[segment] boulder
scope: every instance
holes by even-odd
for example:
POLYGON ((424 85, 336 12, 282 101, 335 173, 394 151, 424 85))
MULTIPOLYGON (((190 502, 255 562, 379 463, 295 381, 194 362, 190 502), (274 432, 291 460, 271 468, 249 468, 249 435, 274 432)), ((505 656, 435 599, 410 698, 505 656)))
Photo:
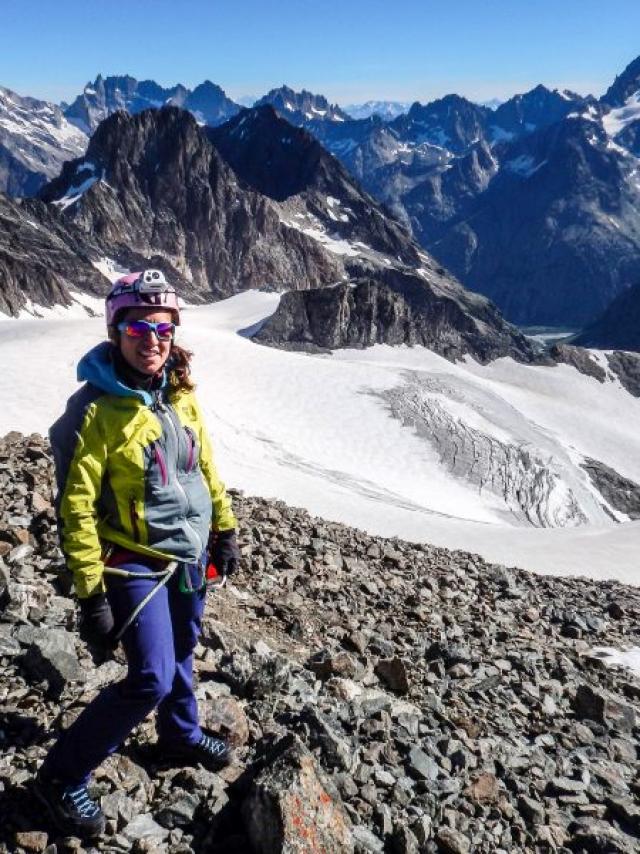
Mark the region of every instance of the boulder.
POLYGON ((81 665, 75 652, 74 635, 62 629, 43 630, 38 631, 22 660, 23 669, 33 679, 47 681, 52 694, 59 696, 67 685, 72 682, 84 682, 86 678, 86 672, 81 665))
POLYGON ((219 697, 207 704, 201 712, 201 721, 204 726, 213 730, 222 737, 226 738, 233 747, 240 747, 246 744, 249 739, 249 725, 245 711, 241 703, 233 697, 219 697))
POLYGON ((577 687, 574 703, 574 711, 579 719, 591 720, 604 725, 609 729, 621 732, 629 732, 634 728, 636 721, 636 715, 633 707, 607 692, 599 689, 597 690, 587 684, 581 684, 577 687))
POLYGON ((349 853, 355 851, 351 823, 336 789, 305 746, 294 736, 289 735, 278 743, 268 764, 256 778, 243 805, 243 814, 251 843, 256 854, 319 854, 330 851, 349 853))

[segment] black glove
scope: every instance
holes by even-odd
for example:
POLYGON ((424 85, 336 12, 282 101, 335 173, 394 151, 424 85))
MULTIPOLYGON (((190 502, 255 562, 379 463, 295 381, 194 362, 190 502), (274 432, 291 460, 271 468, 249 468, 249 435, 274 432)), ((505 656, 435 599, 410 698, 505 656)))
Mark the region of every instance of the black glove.
POLYGON ((236 533, 234 529, 217 532, 212 531, 209 540, 208 548, 210 561, 214 564, 219 574, 223 576, 231 576, 236 570, 238 566, 240 558, 240 553, 236 538, 236 533))
POLYGON ((81 615, 80 624, 80 636, 87 643, 109 649, 113 648, 116 643, 114 636, 114 620, 110 605, 105 594, 100 593, 84 599, 79 599, 81 615))

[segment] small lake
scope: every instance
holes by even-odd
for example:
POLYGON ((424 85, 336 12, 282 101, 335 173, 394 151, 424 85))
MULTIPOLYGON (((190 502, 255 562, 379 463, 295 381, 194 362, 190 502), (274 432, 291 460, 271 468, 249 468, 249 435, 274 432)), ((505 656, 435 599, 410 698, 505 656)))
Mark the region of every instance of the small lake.
POLYGON ((572 337, 582 330, 579 328, 555 327, 547 326, 518 326, 519 330, 527 337, 538 343, 540 346, 549 347, 559 342, 572 337))

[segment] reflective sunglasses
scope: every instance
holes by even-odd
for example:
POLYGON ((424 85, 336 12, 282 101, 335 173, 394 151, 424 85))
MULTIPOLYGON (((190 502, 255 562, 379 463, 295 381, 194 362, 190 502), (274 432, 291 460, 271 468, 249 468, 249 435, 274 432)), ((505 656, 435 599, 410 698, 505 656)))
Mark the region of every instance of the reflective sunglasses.
POLYGON ((171 322, 163 322, 155 323, 142 320, 121 321, 117 326, 118 330, 133 338, 144 338, 149 332, 153 332, 159 340, 170 340, 174 337, 175 331, 175 324, 171 322))

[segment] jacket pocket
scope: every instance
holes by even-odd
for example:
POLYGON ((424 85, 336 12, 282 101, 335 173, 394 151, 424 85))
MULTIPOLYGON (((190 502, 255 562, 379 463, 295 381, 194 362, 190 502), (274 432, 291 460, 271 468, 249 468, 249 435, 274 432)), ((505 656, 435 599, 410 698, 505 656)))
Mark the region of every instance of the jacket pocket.
POLYGON ((187 443, 187 450, 186 473, 190 472, 197 466, 199 454, 198 444, 193 430, 189 427, 184 427, 187 443))
POLYGON ((157 442, 154 442, 153 447, 153 458, 160 474, 160 477, 162 486, 167 486, 169 481, 167 461, 162 448, 157 442))

